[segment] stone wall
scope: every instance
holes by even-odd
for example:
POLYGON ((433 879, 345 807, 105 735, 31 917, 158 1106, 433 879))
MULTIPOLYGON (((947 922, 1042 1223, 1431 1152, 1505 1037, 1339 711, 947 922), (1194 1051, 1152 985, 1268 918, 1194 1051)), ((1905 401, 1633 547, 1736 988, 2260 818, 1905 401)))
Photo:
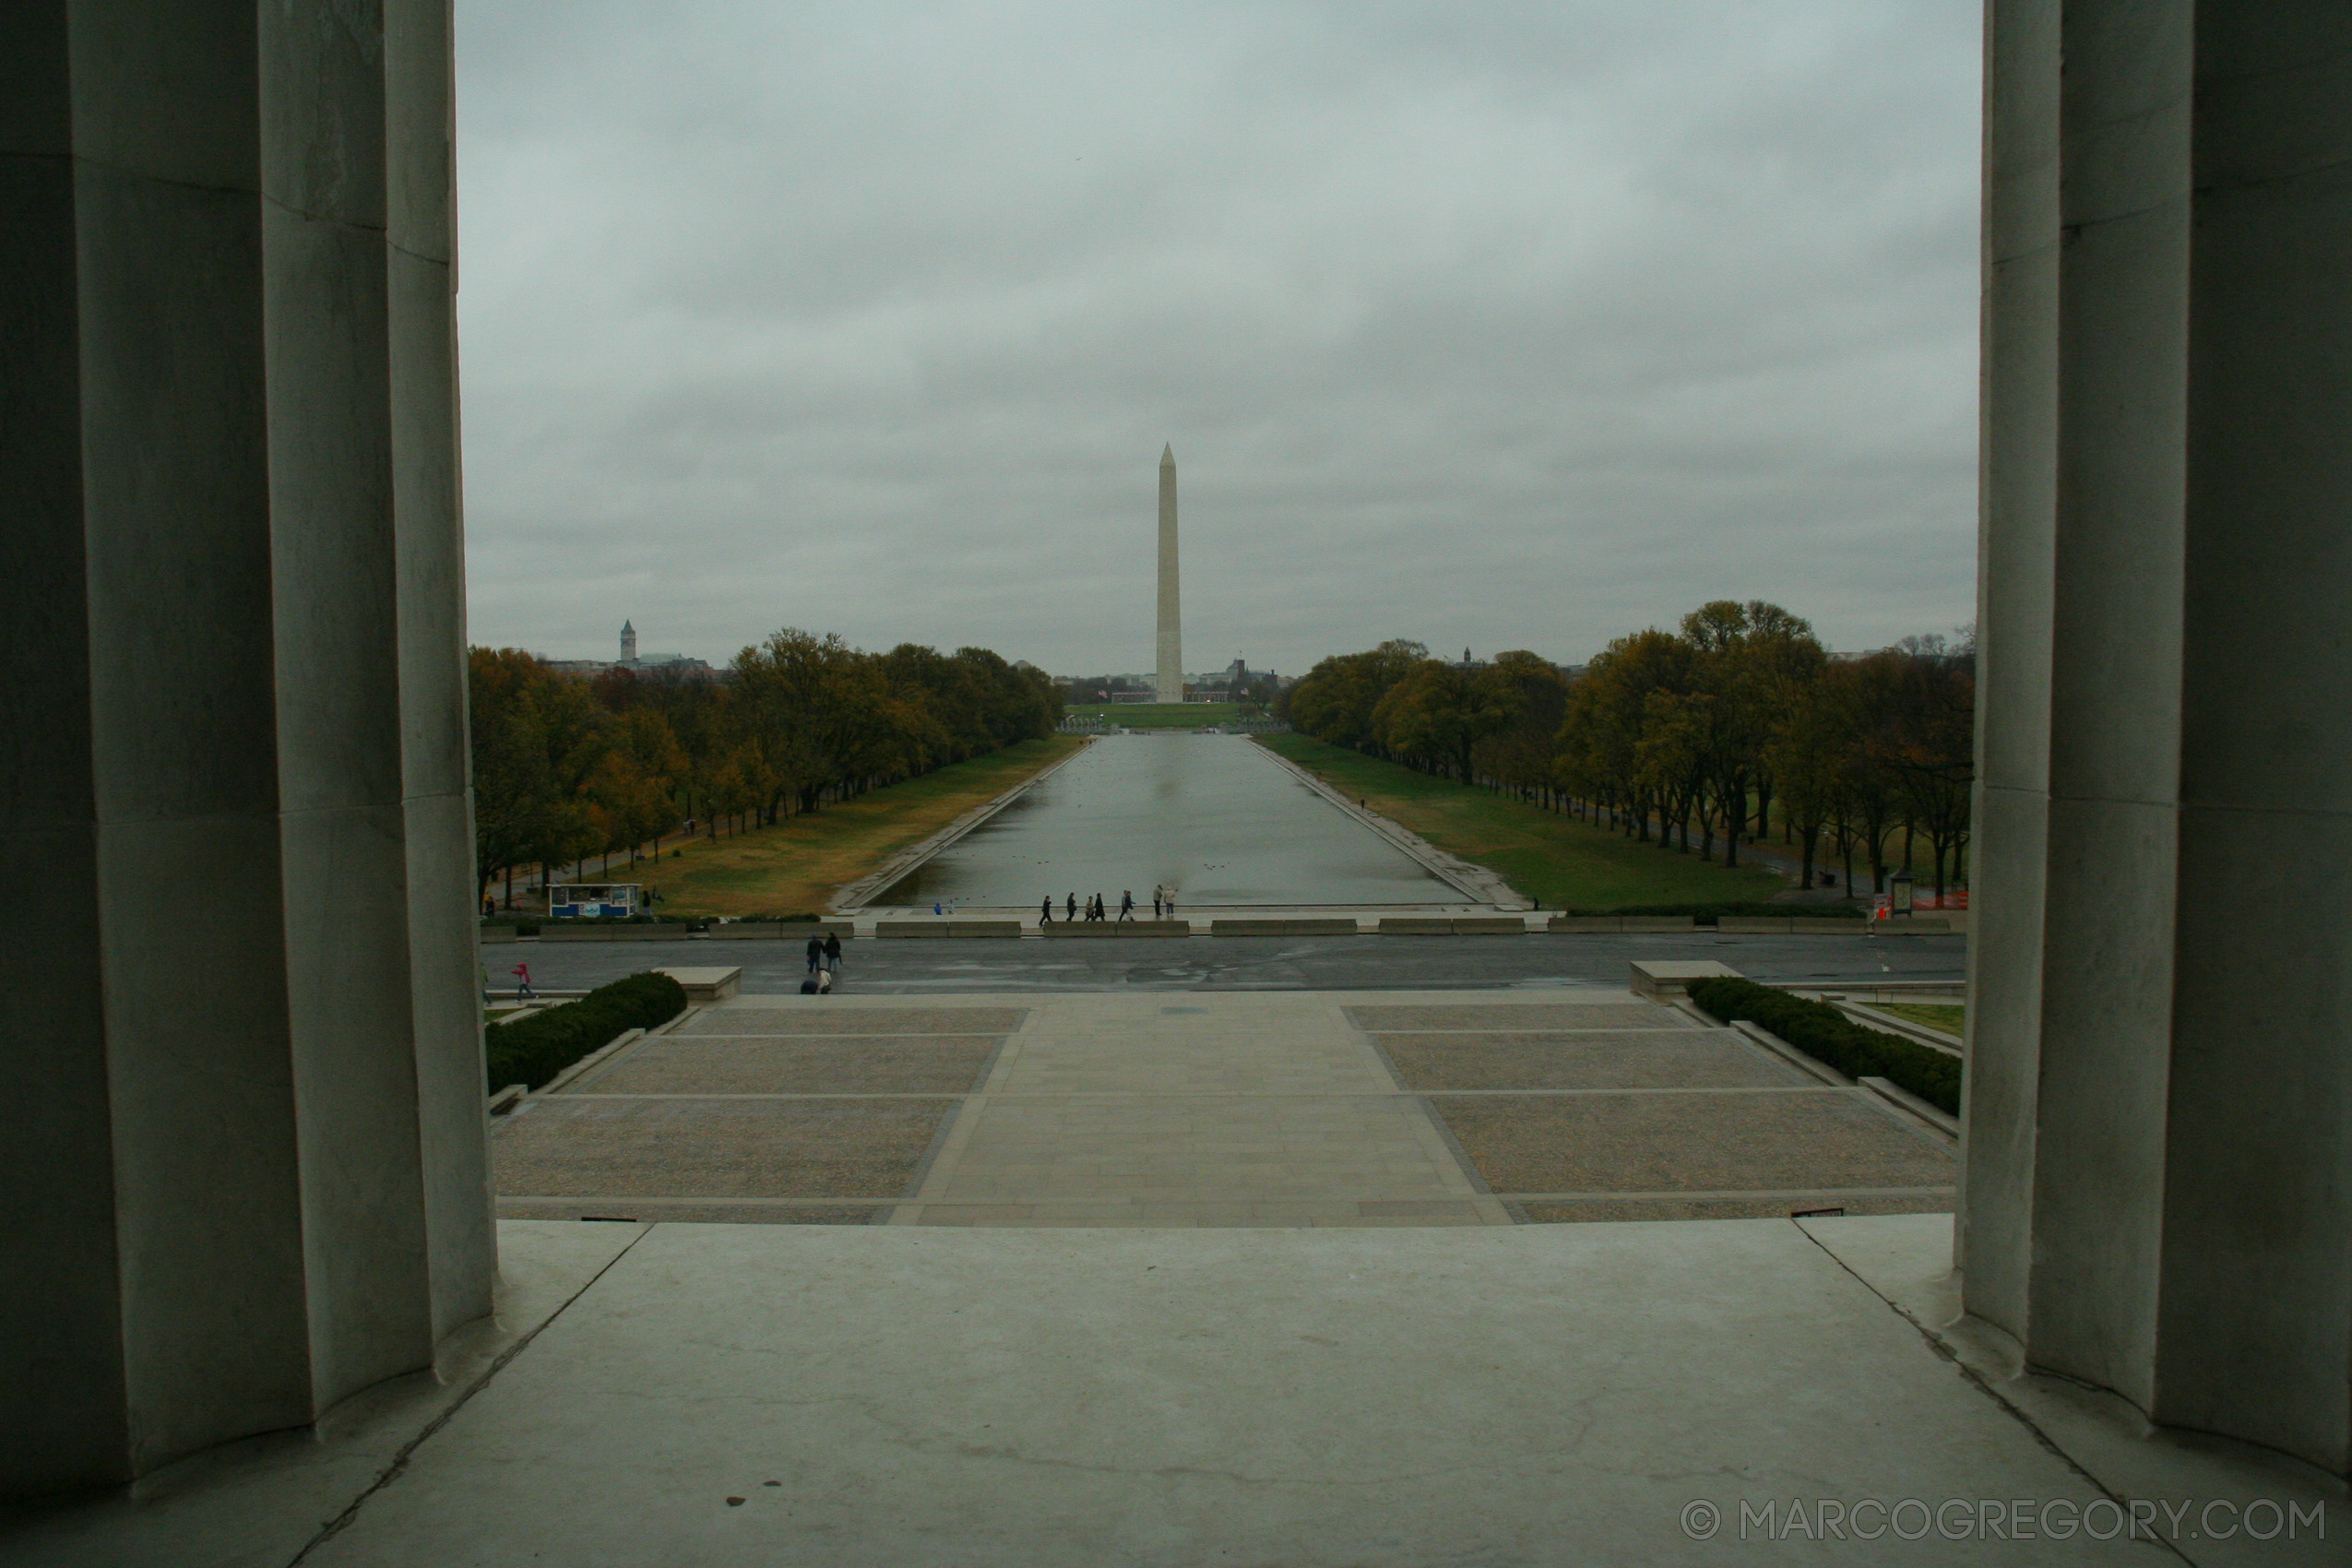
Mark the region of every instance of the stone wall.
POLYGON ((2017 1338, 2028 1363, 2120 1393, 2156 1420, 2264 1443, 2344 1473, 2352 1463, 2352 932, 2344 919, 2352 854, 2352 643, 2343 636, 2352 552, 2352 9, 2321 0, 2244 6, 2198 0, 1992 0, 1987 123, 1978 833, 1962 1249, 1967 1309, 2017 1338))
POLYGON ((6 364, 0 491, 10 498, 11 572, 0 576, 0 631, 11 663, 0 829, 16 881, 0 936, 0 1012, 21 1120, 2 1151, 10 1202, 0 1335, 16 1364, 0 1393, 0 1485, 20 1493, 124 1479, 200 1447, 311 1420, 361 1388, 430 1366, 437 1340, 488 1311, 493 1255, 483 1149, 456 433, 449 9, 420 0, 352 6, 31 0, 0 19, 0 361, 6 364))

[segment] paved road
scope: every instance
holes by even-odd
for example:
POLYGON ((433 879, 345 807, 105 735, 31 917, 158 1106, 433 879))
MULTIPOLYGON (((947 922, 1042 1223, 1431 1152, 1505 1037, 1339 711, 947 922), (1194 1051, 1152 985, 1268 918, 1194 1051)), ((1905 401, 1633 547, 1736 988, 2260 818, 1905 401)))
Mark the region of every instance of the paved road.
MULTIPOLYGON (((1509 936, 1028 940, 857 940, 845 947, 844 991, 869 993, 1269 990, 1515 989, 1624 985, 1632 958, 1716 959, 1761 980, 1858 982, 1871 979, 1957 980, 1965 976, 1966 939, 1961 936, 1727 935, 1694 933, 1509 936)), ((585 989, 657 965, 740 965, 746 992, 795 992, 804 971, 800 943, 701 940, 674 944, 520 944, 484 950, 492 976, 501 979, 516 961, 529 961, 535 982, 544 989, 585 989)))

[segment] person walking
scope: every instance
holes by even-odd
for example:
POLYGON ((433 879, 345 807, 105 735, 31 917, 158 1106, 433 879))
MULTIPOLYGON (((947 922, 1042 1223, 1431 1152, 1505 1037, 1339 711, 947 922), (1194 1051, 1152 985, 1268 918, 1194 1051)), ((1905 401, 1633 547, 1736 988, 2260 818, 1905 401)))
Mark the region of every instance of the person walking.
POLYGON ((532 987, 528 964, 520 962, 509 972, 519 978, 516 996, 517 1002, 536 999, 536 994, 532 987))
POLYGON ((813 932, 806 944, 805 954, 807 964, 807 972, 813 975, 818 970, 824 951, 824 943, 820 933, 813 932))
POLYGON ((1155 921, 1162 918, 1163 889, 1162 885, 1155 884, 1152 890, 1152 897, 1153 912, 1155 921))
POLYGON ((1041 900, 1040 925, 1052 923, 1052 901, 1049 894, 1041 900))
MULTIPOLYGON (((827 932, 823 947, 823 962, 820 968, 820 972, 837 976, 842 965, 842 946, 837 932, 827 932)), ((830 982, 826 982, 826 989, 830 989, 830 982)))
POLYGON ((1121 922, 1129 922, 1133 921, 1135 901, 1131 890, 1123 890, 1122 912, 1119 918, 1121 922))
POLYGON ((1066 895, 1065 912, 1065 919, 1069 921, 1075 921, 1077 918, 1077 903, 1074 891, 1066 895))
POLYGON ((1165 902, 1165 917, 1171 920, 1176 916, 1176 897, 1174 889, 1170 887, 1166 890, 1165 902))

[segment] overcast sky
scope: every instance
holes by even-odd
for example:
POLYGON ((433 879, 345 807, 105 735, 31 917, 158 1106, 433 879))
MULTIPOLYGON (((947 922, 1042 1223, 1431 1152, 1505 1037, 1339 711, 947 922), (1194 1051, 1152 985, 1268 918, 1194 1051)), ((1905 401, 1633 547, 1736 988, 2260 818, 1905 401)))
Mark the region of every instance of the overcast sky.
POLYGON ((781 624, 839 632, 860 646, 980 644, 1067 674, 1150 668, 1158 457, 1171 441, 1181 468, 1186 668, 1247 659, 1285 672, 1400 635, 1442 649, 1528 647, 1565 662, 1713 597, 1776 599, 1846 649, 1972 618, 1979 6, 1974 0, 1328 3, 853 5, 459 0, 461 309, 472 639, 565 657, 611 657, 624 615, 646 648, 722 659, 781 624))

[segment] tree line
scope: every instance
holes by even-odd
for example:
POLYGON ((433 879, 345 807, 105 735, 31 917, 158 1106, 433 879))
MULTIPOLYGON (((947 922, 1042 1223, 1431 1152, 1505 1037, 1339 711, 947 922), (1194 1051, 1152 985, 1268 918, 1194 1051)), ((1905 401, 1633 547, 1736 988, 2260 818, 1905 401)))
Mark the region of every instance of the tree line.
POLYGON ((630 857, 691 821, 711 835, 817 811, 825 804, 1054 731, 1063 712, 1062 695, 1043 672, 970 647, 950 655, 910 643, 876 655, 849 647, 840 637, 788 628, 741 652, 723 671, 612 669, 591 678, 555 671, 520 649, 471 647, 469 663, 478 891, 524 867, 564 865, 596 854, 630 857))
POLYGON ((1572 680, 1533 652, 1507 652, 1481 668, 1431 659, 1423 644, 1399 640, 1320 662, 1283 698, 1284 715, 1299 731, 1424 770, 1488 787, 1686 852, 1738 862, 1740 847, 1778 829, 1800 850, 1804 885, 1812 885, 1823 851, 1841 859, 1849 890, 1858 854, 1883 892, 1895 837, 1927 841, 1938 897, 1962 875, 1973 773, 1974 646, 1919 636, 1857 659, 1830 659, 1804 620, 1770 602, 1720 600, 1690 612, 1674 633, 1653 628, 1615 639, 1572 680))

